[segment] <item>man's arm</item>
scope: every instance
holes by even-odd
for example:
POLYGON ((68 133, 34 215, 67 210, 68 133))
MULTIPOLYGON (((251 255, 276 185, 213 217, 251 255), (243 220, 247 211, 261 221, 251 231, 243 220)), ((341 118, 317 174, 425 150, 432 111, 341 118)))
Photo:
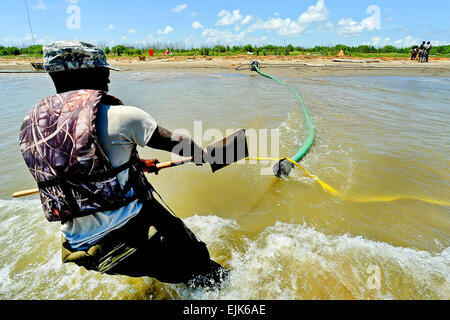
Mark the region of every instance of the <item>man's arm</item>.
POLYGON ((205 152, 201 147, 186 135, 179 134, 175 134, 168 130, 160 126, 158 126, 147 144, 147 146, 152 148, 166 151, 171 152, 184 157, 195 157, 193 162, 197 165, 202 165, 204 162, 204 156, 205 152))

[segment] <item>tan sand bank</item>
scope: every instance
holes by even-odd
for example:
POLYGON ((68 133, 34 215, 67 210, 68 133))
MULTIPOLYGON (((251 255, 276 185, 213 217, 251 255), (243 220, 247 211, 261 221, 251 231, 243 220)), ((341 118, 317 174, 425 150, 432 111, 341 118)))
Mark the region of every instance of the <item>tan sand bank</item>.
MULTIPOLYGON (((282 76, 309 77, 338 76, 429 76, 450 77, 450 59, 436 58, 431 58, 429 63, 420 63, 403 58, 366 58, 344 57, 343 61, 336 62, 337 57, 312 57, 262 56, 240 55, 231 57, 215 57, 193 56, 186 57, 176 56, 148 57, 143 61, 136 57, 126 57, 110 58, 109 62, 123 71, 138 72, 146 72, 154 70, 164 71, 179 70, 184 72, 207 73, 234 73, 238 67, 241 73, 250 73, 248 66, 251 61, 257 60, 261 65, 261 70, 273 73, 282 76)), ((32 71, 31 62, 40 62, 40 58, 0 58, 0 72, 9 70, 32 71)))

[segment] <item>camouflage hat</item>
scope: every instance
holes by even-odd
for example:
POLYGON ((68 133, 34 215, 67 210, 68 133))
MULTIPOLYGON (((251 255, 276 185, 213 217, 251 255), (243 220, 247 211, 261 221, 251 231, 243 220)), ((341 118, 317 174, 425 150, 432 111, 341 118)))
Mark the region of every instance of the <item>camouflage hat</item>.
POLYGON ((59 41, 43 46, 44 60, 44 67, 47 72, 59 72, 77 70, 82 69, 99 68, 103 67, 118 71, 120 70, 113 67, 107 63, 105 54, 103 50, 96 46, 91 44, 79 41, 59 41))

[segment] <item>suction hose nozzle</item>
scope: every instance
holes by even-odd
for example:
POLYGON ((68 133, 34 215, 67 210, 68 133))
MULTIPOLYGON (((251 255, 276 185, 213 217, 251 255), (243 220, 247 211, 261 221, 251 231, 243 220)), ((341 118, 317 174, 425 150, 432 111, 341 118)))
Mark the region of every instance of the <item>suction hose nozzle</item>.
POLYGON ((286 159, 282 159, 273 166, 273 172, 276 177, 280 178, 289 176, 290 172, 294 167, 292 163, 288 160, 286 159))
POLYGON ((258 71, 258 70, 260 67, 260 65, 258 61, 252 61, 250 65, 251 72, 252 71, 258 71))

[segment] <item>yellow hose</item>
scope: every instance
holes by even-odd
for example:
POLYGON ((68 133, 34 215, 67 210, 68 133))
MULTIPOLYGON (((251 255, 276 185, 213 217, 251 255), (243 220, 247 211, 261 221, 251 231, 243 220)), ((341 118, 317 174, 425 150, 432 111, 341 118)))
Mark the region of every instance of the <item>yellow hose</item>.
POLYGON ((328 184, 323 181, 318 177, 310 173, 302 166, 297 162, 292 159, 288 158, 273 158, 253 157, 249 157, 244 160, 265 161, 275 161, 286 160, 290 162, 303 171, 306 176, 313 179, 319 183, 323 190, 329 194, 342 200, 352 201, 357 202, 363 203, 380 202, 389 202, 401 200, 412 200, 421 201, 429 204, 446 206, 450 206, 450 201, 439 200, 416 196, 392 196, 372 197, 368 197, 350 196, 342 194, 328 184))

